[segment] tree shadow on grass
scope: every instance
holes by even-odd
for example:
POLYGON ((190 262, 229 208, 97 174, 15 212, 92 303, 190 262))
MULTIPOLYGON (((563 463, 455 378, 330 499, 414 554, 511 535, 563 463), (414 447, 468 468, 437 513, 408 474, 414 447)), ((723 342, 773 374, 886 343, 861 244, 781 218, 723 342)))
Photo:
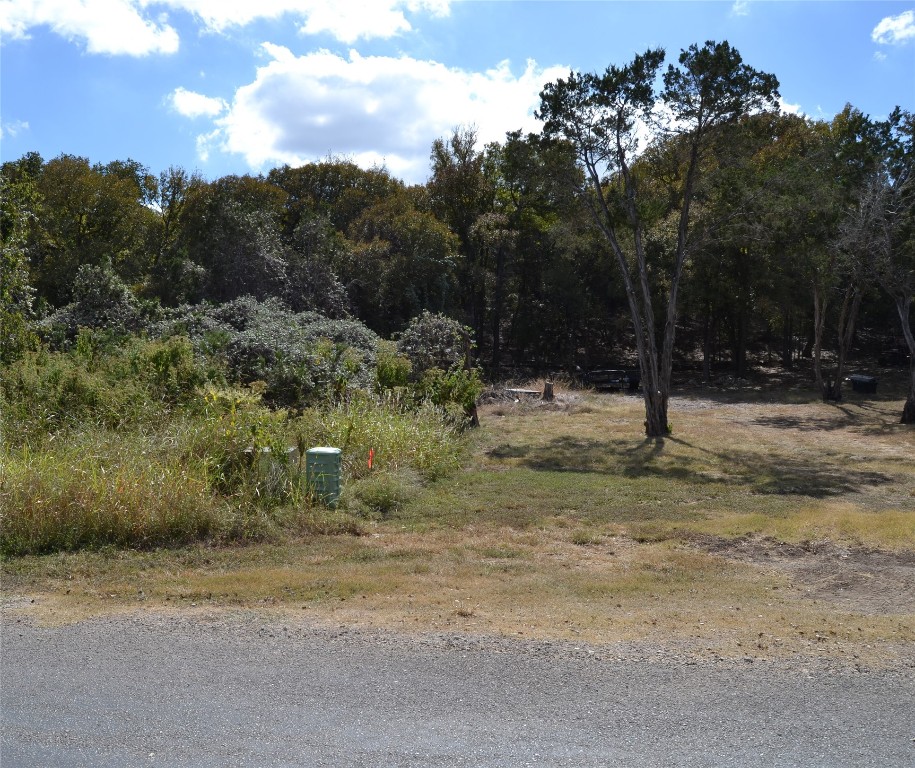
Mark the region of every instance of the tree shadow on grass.
POLYGON ((804 416, 774 415, 759 417, 752 420, 752 424, 760 426, 801 431, 833 431, 857 426, 861 420, 848 417, 839 418, 804 416))
POLYGON ((787 461, 782 457, 772 457, 747 451, 718 451, 673 438, 667 440, 691 450, 693 454, 665 451, 665 440, 644 440, 638 443, 622 440, 597 440, 563 436, 552 439, 543 445, 502 445, 488 452, 493 459, 520 459, 517 465, 538 471, 587 473, 630 478, 652 477, 697 484, 745 485, 754 493, 797 495, 822 498, 856 492, 867 486, 893 484, 896 479, 883 473, 851 468, 827 456, 787 461))
POLYGON ((760 426, 795 430, 803 432, 832 431, 848 429, 864 435, 881 435, 898 429, 898 417, 895 408, 868 402, 859 403, 832 403, 836 415, 831 416, 813 415, 785 415, 761 416, 754 419, 750 423, 760 426))
POLYGON ((629 476, 659 475, 686 478, 698 471, 696 459, 686 456, 664 456, 664 465, 658 462, 664 451, 664 440, 647 439, 635 444, 625 440, 598 440, 562 436, 553 439, 544 445, 503 447, 497 452, 491 450, 490 455, 498 458, 510 454, 522 458, 521 465, 534 470, 560 472, 596 473, 629 476))
POLYGON ((896 482, 892 477, 880 472, 854 469, 824 459, 786 462, 777 458, 760 459, 757 454, 744 453, 731 456, 737 475, 759 494, 800 495, 823 498, 857 492, 868 486, 890 485, 896 482))

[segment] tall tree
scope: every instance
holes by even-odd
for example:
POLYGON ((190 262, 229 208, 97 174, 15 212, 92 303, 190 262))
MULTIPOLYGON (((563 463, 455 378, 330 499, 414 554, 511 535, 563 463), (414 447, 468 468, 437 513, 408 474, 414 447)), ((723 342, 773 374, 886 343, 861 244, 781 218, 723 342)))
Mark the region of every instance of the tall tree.
POLYGON ((458 238, 460 253, 457 275, 464 302, 464 320, 470 324, 478 340, 484 332, 486 269, 480 260, 479 241, 472 236, 472 229, 478 217, 491 210, 492 191, 483 171, 484 154, 476 149, 477 133, 473 127, 461 127, 455 129, 448 140, 440 138, 434 141, 431 152, 432 175, 427 184, 428 198, 432 212, 449 227, 458 238))
POLYGON ((34 178, 40 170, 42 163, 40 156, 33 153, 15 162, 5 163, 0 171, 0 363, 7 363, 18 357, 29 345, 34 337, 30 327, 34 291, 30 282, 27 246, 29 231, 37 226, 37 220, 40 213, 40 202, 34 178))
POLYGON ((389 334, 403 329, 411 319, 426 310, 451 313, 457 310, 457 292, 455 282, 455 258, 457 250, 457 237, 430 213, 415 209, 408 195, 401 193, 371 207, 352 223, 347 234, 352 245, 351 260, 344 272, 343 276, 358 312, 368 326, 380 333, 389 334))
POLYGON ((270 171, 266 179, 288 193, 285 203, 284 230, 286 237, 292 237, 302 218, 311 219, 317 214, 327 218, 338 232, 346 232, 350 225, 369 207, 403 190, 403 183, 393 177, 383 168, 364 169, 347 160, 331 159, 319 163, 312 163, 294 168, 287 165, 270 171))
POLYGON ((878 125, 883 138, 883 150, 879 162, 862 184, 855 204, 850 206, 840 226, 839 244, 858 257, 872 272, 880 285, 893 300, 900 321, 902 333, 909 351, 910 372, 908 392, 901 419, 902 423, 915 424, 915 332, 913 328, 912 307, 915 290, 915 115, 897 107, 888 120, 878 125))
POLYGON ((211 183, 196 186, 185 202, 181 214, 181 235, 179 247, 183 249, 191 261, 205 269, 201 298, 222 302, 248 294, 260 299, 281 295, 286 275, 286 264, 281 237, 281 224, 286 194, 282 189, 260 177, 244 176, 226 176, 211 183))
POLYGON ((35 232, 28 245, 34 283, 39 295, 53 305, 59 306, 69 301, 74 279, 79 266, 86 264, 98 266, 109 263, 127 283, 140 282, 148 270, 147 240, 150 227, 155 226, 156 214, 148 206, 151 178, 145 168, 134 161, 114 162, 107 165, 91 165, 87 159, 70 155, 62 155, 45 163, 37 179, 38 191, 42 201, 41 230, 35 232))
POLYGON ((593 216, 615 258, 624 283, 633 324, 642 377, 646 413, 645 430, 648 437, 663 437, 669 433, 668 412, 679 286, 690 247, 690 209, 703 157, 714 132, 750 112, 774 106, 778 95, 776 77, 751 69, 728 43, 707 42, 703 47, 695 45, 681 52, 678 66, 670 65, 663 76, 663 89, 658 93, 654 84, 665 58, 663 49, 650 49, 622 68, 611 64, 602 75, 570 73, 569 78, 544 86, 539 115, 545 122, 545 134, 572 142, 591 189, 589 199, 593 216), (671 205, 676 214, 676 238, 665 275, 663 333, 657 338, 652 273, 664 268, 657 258, 650 260, 645 241, 645 213, 639 192, 640 180, 632 164, 639 151, 639 131, 644 126, 658 126, 658 118, 667 114, 667 131, 681 136, 684 155, 683 174, 672 194, 671 205))
MULTIPOLYGON (((579 260, 576 237, 593 226, 570 190, 580 183, 580 172, 569 144, 545 141, 540 135, 508 132, 504 143, 487 145, 483 170, 493 191, 493 210, 480 216, 471 229, 487 273, 487 305, 492 369, 498 370, 509 351, 519 363, 575 368, 579 335, 586 332, 593 305, 594 284, 588 282, 592 275, 579 260)), ((595 345, 585 342, 581 346, 594 350, 595 345)))
POLYGON ((854 339, 855 327, 869 276, 861 255, 836 238, 842 214, 853 206, 866 180, 878 165, 883 143, 878 126, 859 110, 847 105, 830 123, 817 126, 824 133, 820 149, 811 156, 815 164, 807 169, 807 175, 818 188, 820 196, 828 200, 823 220, 828 230, 818 244, 819 258, 814 261, 813 282, 814 308, 814 370, 816 382, 822 391, 824 400, 841 401, 845 364, 854 339), (835 303, 836 364, 831 375, 823 373, 821 357, 830 303, 835 303))
POLYGON ((204 279, 203 269, 189 258, 187 242, 182 243, 182 217, 187 202, 205 182, 197 173, 188 173, 184 168, 173 166, 159 176, 150 205, 158 214, 157 226, 152 230, 149 245, 152 261, 147 292, 167 305, 176 305, 190 300, 199 294, 199 285, 204 279))

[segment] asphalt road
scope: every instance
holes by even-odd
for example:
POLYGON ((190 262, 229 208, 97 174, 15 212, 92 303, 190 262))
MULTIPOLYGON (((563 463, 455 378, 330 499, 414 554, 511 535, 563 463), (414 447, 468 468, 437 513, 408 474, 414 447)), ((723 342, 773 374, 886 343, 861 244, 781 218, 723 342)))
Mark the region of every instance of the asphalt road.
POLYGON ((571 646, 441 636, 425 641, 317 627, 265 624, 263 619, 160 617, 109 618, 58 629, 38 628, 6 618, 2 624, 1 768, 67 766, 257 766, 601 766, 843 766, 915 766, 915 671, 911 666, 892 672, 858 672, 800 663, 690 662, 673 658, 615 658, 571 646))

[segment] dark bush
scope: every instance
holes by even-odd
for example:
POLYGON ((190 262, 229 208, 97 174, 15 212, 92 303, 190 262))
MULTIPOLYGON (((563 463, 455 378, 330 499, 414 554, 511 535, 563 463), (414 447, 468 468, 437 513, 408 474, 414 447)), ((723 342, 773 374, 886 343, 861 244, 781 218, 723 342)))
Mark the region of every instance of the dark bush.
POLYGON ((356 320, 333 320, 314 312, 294 313, 276 298, 261 302, 249 297, 243 297, 219 306, 206 305, 183 307, 173 312, 167 322, 159 324, 157 332, 164 335, 180 332, 188 335, 200 355, 206 357, 213 369, 218 358, 226 380, 243 384, 261 381, 266 383, 265 400, 275 405, 298 407, 323 399, 338 397, 351 387, 369 389, 373 383, 378 336, 356 320))

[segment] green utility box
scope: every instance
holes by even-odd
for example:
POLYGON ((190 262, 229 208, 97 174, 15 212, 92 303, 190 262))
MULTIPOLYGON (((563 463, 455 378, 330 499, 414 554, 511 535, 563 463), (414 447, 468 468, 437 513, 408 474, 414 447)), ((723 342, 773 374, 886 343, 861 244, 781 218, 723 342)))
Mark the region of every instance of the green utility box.
POLYGON ((341 449, 330 447, 316 447, 309 449, 306 453, 306 481, 318 500, 330 507, 336 507, 340 494, 340 484, 342 460, 341 455, 341 449))

